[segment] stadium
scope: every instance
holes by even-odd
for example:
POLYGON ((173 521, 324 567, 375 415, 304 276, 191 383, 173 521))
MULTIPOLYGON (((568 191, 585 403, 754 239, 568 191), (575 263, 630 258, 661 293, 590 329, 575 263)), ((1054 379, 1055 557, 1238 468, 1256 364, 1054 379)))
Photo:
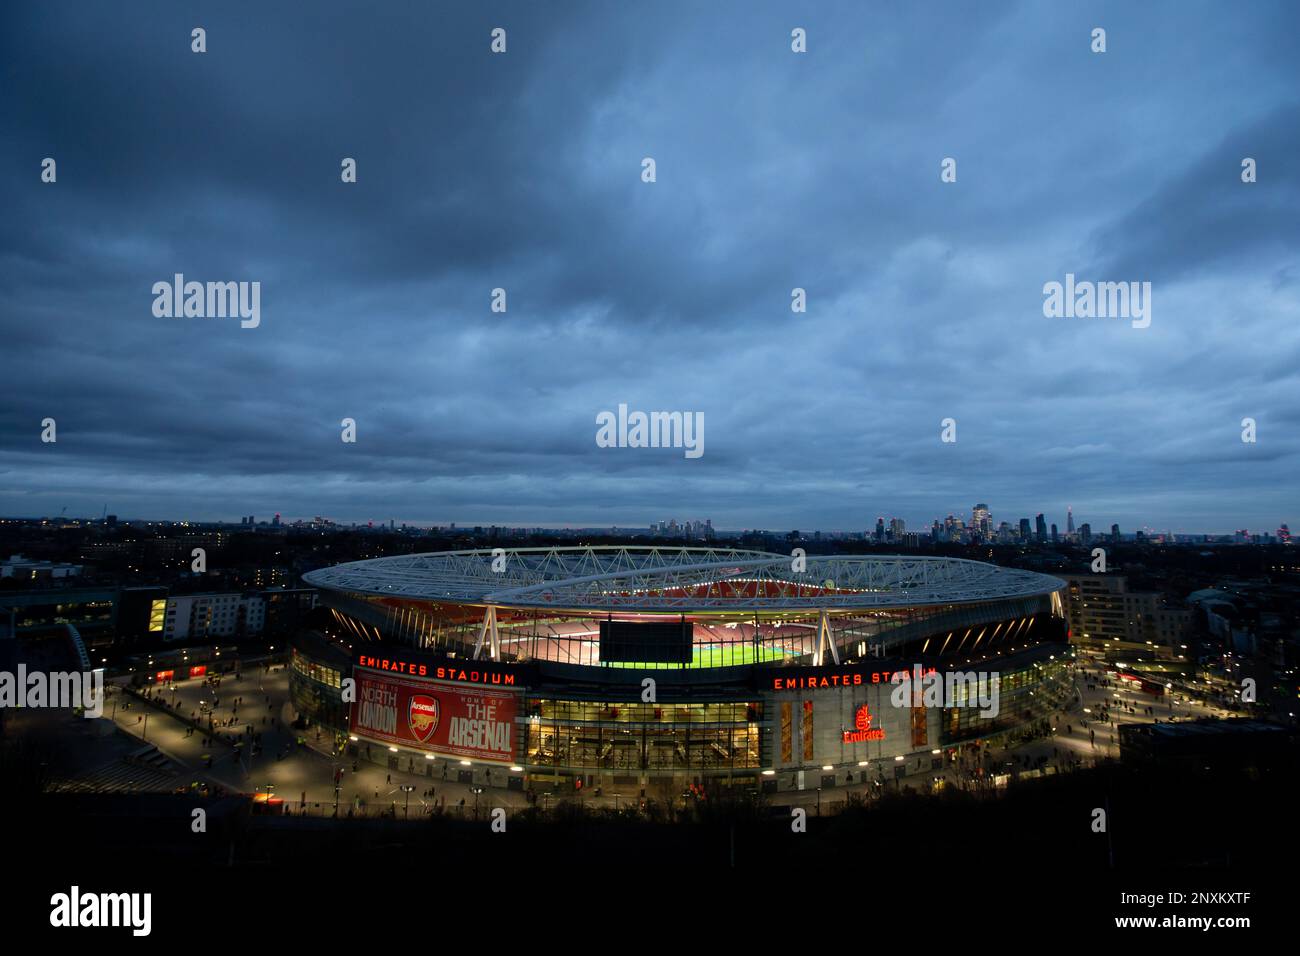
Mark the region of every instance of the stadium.
POLYGON ((788 555, 722 548, 615 546, 461 551, 387 557, 324 568, 305 575, 325 609, 316 629, 299 635, 292 652, 291 694, 301 717, 335 733, 341 750, 404 769, 424 760, 428 775, 511 789, 604 788, 612 792, 735 786, 764 792, 891 780, 941 766, 966 748, 1039 722, 1069 694, 1071 655, 1061 599, 1064 582, 1046 575, 946 557, 788 555), (955 695, 936 701, 896 690, 901 675, 958 676, 955 695), (997 707, 977 707, 975 688, 959 679, 974 672, 994 676, 997 707))

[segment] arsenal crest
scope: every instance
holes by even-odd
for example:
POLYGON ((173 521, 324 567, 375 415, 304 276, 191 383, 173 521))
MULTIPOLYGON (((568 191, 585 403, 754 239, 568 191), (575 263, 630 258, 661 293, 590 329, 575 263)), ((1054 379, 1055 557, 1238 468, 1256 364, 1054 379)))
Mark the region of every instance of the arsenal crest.
POLYGON ((408 724, 413 735, 422 743, 427 742, 432 736, 438 724, 440 715, 437 699, 427 695, 417 694, 410 697, 408 715, 408 724))

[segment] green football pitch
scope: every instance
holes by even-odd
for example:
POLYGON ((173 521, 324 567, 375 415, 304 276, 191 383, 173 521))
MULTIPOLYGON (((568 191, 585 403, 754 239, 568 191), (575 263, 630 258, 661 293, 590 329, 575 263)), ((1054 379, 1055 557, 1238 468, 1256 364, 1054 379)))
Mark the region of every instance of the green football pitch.
MULTIPOLYGON (((784 655, 780 649, 764 646, 757 648, 750 644, 695 644, 692 660, 688 667, 726 667, 780 660, 784 655)), ((632 667, 644 669, 671 668, 682 666, 677 664, 649 663, 645 664, 613 662, 606 666, 617 667, 632 667)))

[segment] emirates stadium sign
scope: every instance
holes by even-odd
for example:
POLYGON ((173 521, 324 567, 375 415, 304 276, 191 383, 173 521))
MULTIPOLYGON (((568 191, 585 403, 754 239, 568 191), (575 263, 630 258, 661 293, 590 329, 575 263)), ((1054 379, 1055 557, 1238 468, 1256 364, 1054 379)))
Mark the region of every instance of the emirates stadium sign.
POLYGON ((356 668, 357 700, 351 705, 350 726, 352 732, 370 739, 451 756, 466 757, 490 762, 513 763, 515 758, 516 717, 519 711, 517 693, 446 683, 356 668))

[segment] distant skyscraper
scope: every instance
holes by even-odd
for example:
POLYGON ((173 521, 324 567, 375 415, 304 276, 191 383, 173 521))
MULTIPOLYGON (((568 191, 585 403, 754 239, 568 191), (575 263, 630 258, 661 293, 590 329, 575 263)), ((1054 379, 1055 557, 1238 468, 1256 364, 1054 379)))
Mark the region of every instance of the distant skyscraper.
POLYGON ((1086 522, 1081 525, 1079 532, 1079 538, 1081 542, 1085 547, 1091 544, 1092 536, 1090 524, 1086 522))
POLYGON ((1026 517, 1019 520, 1019 537, 1022 542, 1029 542, 1031 535, 1031 529, 1030 520, 1026 517))
POLYGON ((885 534, 884 517, 878 517, 876 524, 875 535, 875 539, 877 543, 883 542, 885 534))
POLYGON ((1036 529, 1036 537, 1039 542, 1045 542, 1047 535, 1045 517, 1043 513, 1039 513, 1036 517, 1035 521, 1036 529))
POLYGON ((1111 525, 1111 539, 1113 543, 1120 543, 1120 530, 1117 523, 1111 525))
POLYGON ((972 511, 972 523, 975 528, 982 533, 987 535, 990 516, 988 505, 984 503, 980 503, 975 505, 972 511))
POLYGON ((1067 534, 1073 536, 1075 532, 1075 526, 1071 506, 1067 506, 1067 534))
POLYGON ((1052 522, 1051 526, 1051 530, 1050 534, 1052 543, 1054 544, 1058 543, 1058 529, 1056 524, 1052 522))

